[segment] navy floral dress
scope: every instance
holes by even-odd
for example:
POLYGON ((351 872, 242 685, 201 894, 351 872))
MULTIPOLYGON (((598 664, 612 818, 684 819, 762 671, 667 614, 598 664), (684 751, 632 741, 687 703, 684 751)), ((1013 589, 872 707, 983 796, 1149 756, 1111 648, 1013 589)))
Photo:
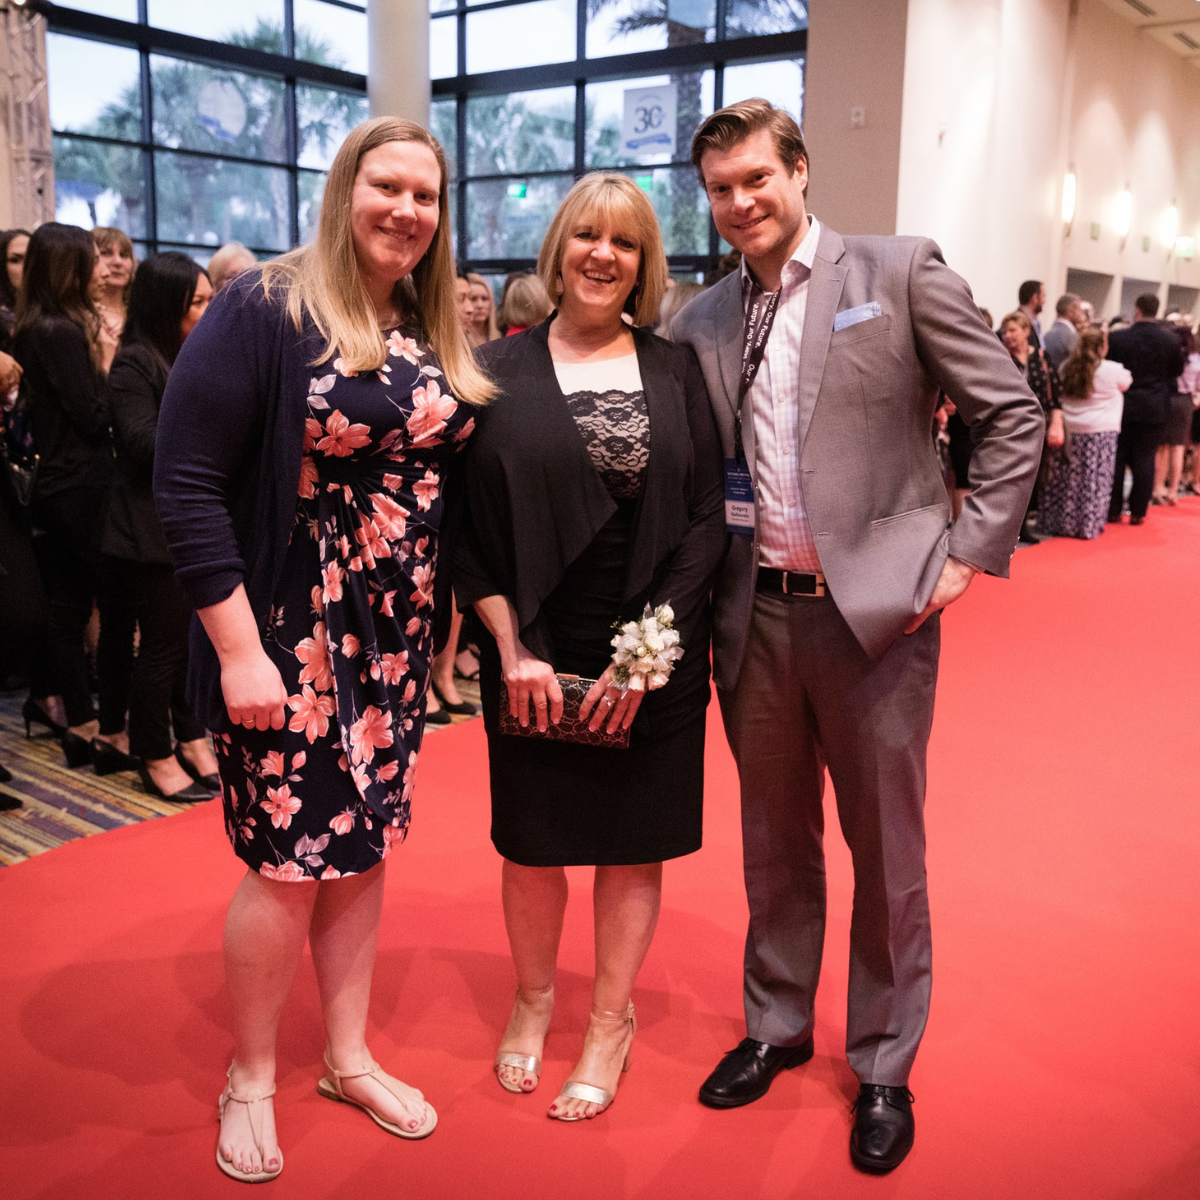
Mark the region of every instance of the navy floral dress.
POLYGON ((288 689, 287 720, 283 731, 234 728, 215 737, 228 835, 240 859, 269 879, 300 882, 361 873, 383 860, 408 831, 432 654, 433 589, 443 505, 442 474, 475 427, 469 409, 449 395, 433 351, 404 331, 387 333, 388 360, 378 372, 348 372, 339 358, 314 369, 310 382, 296 519, 280 584, 263 640, 288 689))

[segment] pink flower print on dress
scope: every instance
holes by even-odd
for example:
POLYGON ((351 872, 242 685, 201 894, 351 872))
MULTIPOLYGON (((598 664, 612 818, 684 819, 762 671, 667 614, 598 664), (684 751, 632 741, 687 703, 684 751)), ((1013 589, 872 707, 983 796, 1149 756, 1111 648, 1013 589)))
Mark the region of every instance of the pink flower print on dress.
MULTIPOLYGON (((356 533, 356 539, 360 546, 361 565, 370 570, 376 566, 376 559, 391 557, 391 546, 380 534, 378 527, 373 519, 362 513, 360 517, 360 526, 356 533)), ((350 569, 354 569, 352 562, 350 569)))
POLYGON ((418 609, 432 603, 432 592, 434 581, 434 569, 432 564, 418 564, 413 571, 413 581, 415 589, 408 599, 414 603, 418 609))
POLYGON ((390 497, 379 493, 372 493, 371 498, 374 515, 374 524, 380 535, 388 539, 397 540, 404 537, 410 512, 390 497))
POLYGON ((403 485, 403 477, 399 475, 389 473, 385 473, 383 477, 383 484, 386 489, 393 491, 398 491, 402 489, 403 485))
POLYGON ((380 782, 388 782, 395 778, 399 771, 399 765, 395 760, 384 763, 380 766, 377 772, 377 780, 380 782))
POLYGON ((359 640, 354 634, 347 633, 343 637, 341 647, 342 653, 346 658, 351 658, 358 654, 361 648, 359 640))
POLYGON ((380 615, 390 617, 394 616, 393 607, 393 601, 396 594, 396 588, 383 593, 380 602, 380 615))
POLYGON ((358 376, 360 372, 346 367, 343 357, 339 357, 334 360, 333 366, 335 371, 344 378, 353 378, 358 376))
POLYGON ((289 697, 287 704, 294 712, 289 724, 289 729, 293 732, 303 732, 310 744, 315 742, 318 737, 323 737, 328 733, 329 719, 335 712, 335 700, 330 694, 317 694, 310 685, 305 684, 302 688, 302 694, 289 697))
POLYGON ((330 880, 341 878, 341 872, 331 866, 326 866, 319 877, 321 881, 330 880))
POLYGON ((439 496, 440 477, 431 469, 426 469, 424 478, 414 484, 413 491, 417 498, 419 511, 430 511, 433 502, 439 496))
POLYGON ((425 386, 414 388, 412 395, 414 406, 413 414, 406 422, 407 431, 412 438, 414 448, 423 448, 441 444, 438 435, 445 430, 447 422, 457 409, 457 402, 450 396, 443 393, 435 380, 429 380, 425 386))
POLYGON ((332 562, 323 568, 322 573, 323 583, 322 598, 325 603, 342 601, 343 597, 343 581, 345 577, 345 571, 336 562, 332 562))
POLYGON ((365 796, 368 788, 370 784, 370 780, 367 768, 365 764, 358 764, 351 767, 350 774, 353 782, 357 790, 361 796, 365 796))
POLYGON ((393 737, 388 716, 375 705, 368 705, 359 719, 351 727, 349 733, 352 759, 354 763, 372 762, 375 749, 392 745, 393 737))
POLYGON ((386 340, 390 356, 403 358, 414 365, 419 365, 417 359, 424 355, 415 339, 402 336, 398 331, 393 331, 386 340))
POLYGON ((301 684, 312 683, 318 692, 327 692, 333 685, 330 653, 325 623, 319 620, 314 626, 312 636, 304 639, 297 643, 294 653, 296 658, 304 665, 298 677, 301 684))
POLYGON ((402 800, 406 801, 410 799, 415 783, 418 761, 418 755, 416 751, 410 751, 408 762, 403 779, 403 791, 402 800))
POLYGON ((394 844, 403 843, 406 831, 395 825, 387 825, 382 829, 384 844, 381 857, 386 858, 391 851, 394 844))
POLYGON ((414 636, 420 631, 422 623, 421 618, 414 616, 407 623, 405 631, 406 636, 410 638, 414 636))
POLYGON ((271 816, 272 824, 277 828, 288 829, 293 815, 301 810, 302 804, 299 798, 292 795, 289 785, 285 783, 278 788, 267 787, 268 798, 259 802, 263 809, 271 816))
POLYGON ((303 449, 306 453, 310 453, 315 449, 317 441, 323 435, 323 429, 320 421, 312 417, 308 417, 305 421, 305 433, 303 449))
POLYGON ((389 685, 398 685, 408 670, 408 663, 409 655, 407 651, 395 653, 386 653, 382 655, 382 670, 384 682, 389 685))
POLYGON ((325 607, 322 587, 318 585, 314 585, 311 591, 311 609, 314 615, 319 618, 324 616, 325 607))
POLYGON ((353 828, 355 821, 355 815, 351 809, 347 808, 335 816, 329 823, 330 827, 335 834, 340 836, 349 833, 353 828))
POLYGON ((296 862, 288 862, 279 867, 266 863, 262 864, 259 869, 260 875, 271 880, 286 882, 307 882, 311 878, 296 862))
POLYGON ((469 438, 473 432, 475 427, 475 420, 473 417, 468 419, 454 437, 454 442, 462 442, 469 438))
POLYGON ((318 475, 315 463, 311 456, 306 453, 302 458, 300 470, 298 493, 301 498, 310 499, 316 496, 316 485, 318 481, 318 475))
POLYGON ((263 774, 282 778, 285 773, 285 759, 283 753, 279 751, 270 751, 262 758, 261 769, 263 774))
POLYGON ((334 410, 325 421, 325 435, 316 444, 316 450, 327 455, 339 457, 349 457, 355 449, 369 445, 371 441, 369 426, 357 423, 353 424, 338 410, 334 410))

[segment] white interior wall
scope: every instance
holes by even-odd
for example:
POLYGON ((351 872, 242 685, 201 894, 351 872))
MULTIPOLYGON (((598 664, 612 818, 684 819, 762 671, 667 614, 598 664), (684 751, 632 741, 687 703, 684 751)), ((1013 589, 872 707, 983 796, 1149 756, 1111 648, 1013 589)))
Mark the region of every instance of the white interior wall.
POLYGON ((1123 277, 1154 281, 1165 304, 1170 287, 1200 287, 1200 259, 1180 260, 1162 244, 1161 217, 1173 202, 1180 210, 1180 233, 1200 239, 1200 70, 1096 0, 908 0, 896 232, 935 237, 951 265, 970 281, 978 300, 997 317, 1015 306, 1018 285, 1025 278, 1045 278, 1053 301, 1072 268, 1111 276, 1101 315, 1120 311, 1123 277), (1112 203, 1127 184, 1134 195, 1132 230, 1122 243, 1113 230, 1112 203), (1078 193, 1075 221, 1067 232, 1061 221, 1062 180, 1069 164, 1075 168, 1078 193))
POLYGON ((938 241, 949 264, 970 282, 978 302, 998 317, 1016 306, 1018 285, 1025 278, 1048 278, 1061 227, 1056 214, 1060 203, 1060 118, 1068 56, 1069 0, 909 0, 896 233, 928 235, 938 241))

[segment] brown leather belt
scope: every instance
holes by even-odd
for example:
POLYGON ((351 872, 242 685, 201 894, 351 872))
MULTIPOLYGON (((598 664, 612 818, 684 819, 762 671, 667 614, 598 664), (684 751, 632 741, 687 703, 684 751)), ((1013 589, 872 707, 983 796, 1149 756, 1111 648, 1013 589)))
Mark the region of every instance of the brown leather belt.
POLYGON ((827 594, 825 576, 821 573, 804 573, 761 567, 757 576, 757 590, 774 594, 783 594, 793 596, 823 597, 827 594))

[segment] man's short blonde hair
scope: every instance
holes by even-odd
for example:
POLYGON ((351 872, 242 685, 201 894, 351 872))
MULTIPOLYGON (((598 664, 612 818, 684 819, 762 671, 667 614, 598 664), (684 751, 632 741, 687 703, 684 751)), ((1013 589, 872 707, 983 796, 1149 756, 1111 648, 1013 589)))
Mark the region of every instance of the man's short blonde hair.
POLYGON ((801 130, 793 117, 785 110, 776 107, 765 99, 751 98, 716 111, 702 123, 694 136, 691 151, 691 161, 698 173, 701 185, 705 186, 701 158, 710 150, 727 152, 761 130, 766 130, 770 135, 778 157, 792 175, 801 161, 808 163, 808 154, 801 130))
POLYGON ((648 197, 628 176, 614 172, 595 172, 585 176, 575 183, 560 205, 543 242, 537 264, 537 273, 552 301, 557 304, 562 292, 561 267, 566 241, 582 228, 604 228, 627 237, 639 247, 641 260, 639 276, 632 295, 634 305, 633 318, 635 326, 654 326, 669 276, 658 220, 648 197))

